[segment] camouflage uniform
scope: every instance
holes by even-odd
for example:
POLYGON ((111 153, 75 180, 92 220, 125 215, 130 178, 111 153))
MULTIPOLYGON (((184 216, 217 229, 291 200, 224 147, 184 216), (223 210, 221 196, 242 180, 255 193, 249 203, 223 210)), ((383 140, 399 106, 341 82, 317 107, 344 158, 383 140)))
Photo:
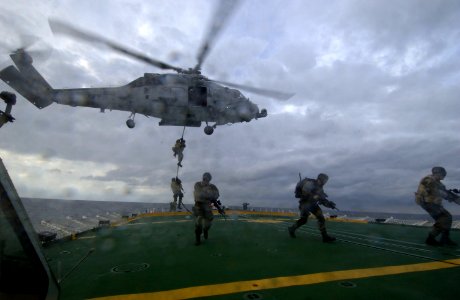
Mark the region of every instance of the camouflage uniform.
POLYGON ((316 217, 318 224, 319 230, 322 236, 323 242, 331 242, 335 240, 335 238, 328 235, 326 230, 324 217, 321 209, 319 206, 320 202, 329 201, 326 199, 327 195, 323 192, 323 187, 326 183, 328 179, 328 175, 320 173, 317 180, 305 178, 299 183, 301 187, 301 194, 299 202, 300 217, 288 230, 291 237, 295 238, 295 230, 307 223, 310 212, 316 217))
POLYGON ((176 204, 177 203, 173 202, 168 203, 170 204, 170 212, 175 212, 176 210, 176 204))
POLYGON ((194 190, 194 194, 195 204, 193 208, 193 212, 195 217, 195 229, 196 245, 199 245, 201 241, 200 238, 202 231, 206 240, 208 237, 208 232, 212 224, 213 216, 211 204, 211 200, 217 200, 219 197, 219 192, 216 186, 212 184, 210 184, 211 176, 209 173, 203 173, 203 181, 195 183, 194 190))
POLYGON ((444 185, 441 182, 447 174, 444 168, 440 167, 433 167, 432 171, 432 175, 425 176, 420 182, 416 193, 415 194, 415 200, 424 210, 428 212, 435 221, 434 225, 425 242, 430 245, 456 245, 456 243, 450 240, 449 236, 452 223, 452 216, 442 205, 442 200, 445 199, 452 200, 444 185), (435 238, 441 233, 441 239, 439 243, 435 238))
POLYGON ((174 204, 176 205, 177 203, 177 199, 179 198, 178 208, 181 209, 182 204, 183 206, 182 200, 184 195, 182 194, 183 188, 181 182, 181 181, 177 176, 176 178, 172 178, 171 183, 171 189, 173 193, 174 204))
POLYGON ((181 163, 183 159, 184 155, 183 154, 183 150, 186 148, 185 141, 183 138, 181 138, 177 140, 173 148, 172 149, 174 153, 173 155, 174 157, 178 156, 178 166, 182 167, 181 163))

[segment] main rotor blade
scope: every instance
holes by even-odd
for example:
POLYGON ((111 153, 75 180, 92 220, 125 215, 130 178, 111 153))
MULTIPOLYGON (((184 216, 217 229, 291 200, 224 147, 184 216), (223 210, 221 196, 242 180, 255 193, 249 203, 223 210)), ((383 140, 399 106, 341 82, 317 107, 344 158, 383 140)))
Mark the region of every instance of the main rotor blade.
POLYGON ((91 43, 99 43, 107 46, 115 51, 130 57, 162 69, 169 69, 174 70, 178 72, 182 72, 182 69, 165 63, 155 59, 149 57, 139 52, 132 50, 130 50, 123 46, 104 38, 88 32, 83 31, 63 22, 53 19, 49 19, 49 24, 52 31, 56 34, 63 34, 91 43))
POLYGON ((52 47, 37 36, 33 35, 25 34, 19 34, 16 42, 5 43, 2 41, 0 41, 0 53, 6 52, 10 55, 18 51, 25 51, 35 59, 46 60, 50 56, 52 51, 52 47))
POLYGON ((261 95, 265 96, 279 100, 287 100, 294 96, 296 94, 294 93, 289 93, 272 90, 257 88, 249 86, 238 84, 226 82, 213 80, 215 82, 220 83, 224 85, 230 86, 235 88, 244 90, 252 93, 261 95))
POLYGON ((217 5, 207 36, 202 44, 201 48, 197 57, 198 62, 194 69, 196 70, 200 70, 202 64, 214 42, 214 41, 222 30, 226 23, 226 22, 234 12, 239 3, 240 0, 220 0, 217 5))

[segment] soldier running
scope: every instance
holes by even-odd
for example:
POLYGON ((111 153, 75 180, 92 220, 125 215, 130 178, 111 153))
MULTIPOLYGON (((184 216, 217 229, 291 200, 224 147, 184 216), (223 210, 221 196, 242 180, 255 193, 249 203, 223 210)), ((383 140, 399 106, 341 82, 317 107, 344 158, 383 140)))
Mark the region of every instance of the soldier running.
POLYGON ((301 217, 292 226, 288 227, 289 234, 292 238, 296 238, 295 231, 296 229, 307 223, 310 212, 316 217, 319 229, 321 233, 323 242, 332 242, 336 240, 335 238, 328 235, 325 226, 325 219, 319 204, 332 208, 335 208, 335 203, 326 199, 327 197, 323 190, 323 186, 327 183, 328 177, 326 174, 320 173, 316 180, 307 178, 304 179, 299 182, 296 187, 296 198, 300 198, 299 203, 299 208, 301 217))
MULTIPOLYGON (((217 199, 219 198, 219 192, 216 186, 210 183, 212 177, 210 173, 207 172, 202 175, 202 181, 196 182, 194 188, 194 192, 195 204, 193 208, 193 213, 196 218, 195 223, 195 236, 196 240, 195 245, 201 245, 201 235, 203 232, 204 240, 208 239, 208 233, 210 228, 212 224, 213 216, 211 205, 214 202, 216 206, 217 199)), ((220 212, 220 207, 217 207, 219 210, 220 212)))
POLYGON ((430 233, 425 241, 426 244, 434 246, 448 245, 449 246, 455 246, 458 244, 451 240, 449 236, 452 223, 452 216, 442 205, 442 200, 445 199, 449 201, 458 201, 458 196, 446 190, 446 187, 441 182, 447 174, 446 170, 442 167, 432 167, 432 174, 427 176, 423 177, 419 184, 417 191, 415 194, 415 200, 417 204, 421 206, 424 210, 428 212, 435 222, 430 233), (436 240, 436 238, 440 233, 441 235, 440 241, 436 240))

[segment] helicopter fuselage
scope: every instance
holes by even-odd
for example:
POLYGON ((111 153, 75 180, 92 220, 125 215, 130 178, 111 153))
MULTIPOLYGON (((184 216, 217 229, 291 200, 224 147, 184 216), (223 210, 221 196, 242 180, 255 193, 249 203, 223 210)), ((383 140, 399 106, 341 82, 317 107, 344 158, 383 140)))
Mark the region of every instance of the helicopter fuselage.
POLYGON ((40 108, 44 108, 53 102, 74 107, 78 106, 98 108, 102 111, 109 110, 116 110, 127 111, 132 114, 127 122, 128 127, 134 127, 134 114, 141 114, 162 119, 158 125, 200 127, 202 122, 215 122, 214 126, 242 122, 246 122, 267 116, 266 110, 261 110, 238 90, 229 88, 216 83, 199 74, 165 74, 147 73, 126 85, 118 87, 63 89, 53 89, 36 70, 32 65, 32 58, 25 52, 10 55, 17 67, 10 66, 0 71, 0 78, 33 104, 40 108))
POLYGON ((248 122, 255 118, 263 117, 256 105, 243 96, 238 90, 228 88, 207 80, 201 76, 181 74, 160 74, 146 73, 145 75, 124 86, 109 88, 97 88, 63 89, 54 90, 53 101, 60 104, 75 106, 82 106, 98 108, 102 110, 121 110, 162 119, 159 125, 195 126, 199 127, 202 122, 214 122, 218 125, 241 122, 248 122))

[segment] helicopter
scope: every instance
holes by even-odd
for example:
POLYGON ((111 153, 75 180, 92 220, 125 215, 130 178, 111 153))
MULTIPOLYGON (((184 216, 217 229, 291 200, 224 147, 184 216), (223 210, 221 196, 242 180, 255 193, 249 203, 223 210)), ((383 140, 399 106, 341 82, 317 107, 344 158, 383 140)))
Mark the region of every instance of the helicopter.
POLYGON ((11 65, 0 71, 0 78, 25 98, 41 110, 53 103, 68 105, 74 107, 78 106, 98 108, 103 112, 107 109, 131 112, 125 124, 130 128, 135 128, 135 115, 139 114, 160 119, 159 126, 168 126, 201 127, 203 121, 207 124, 204 128, 204 133, 210 136, 218 125, 247 122, 256 119, 267 117, 267 109, 260 109, 239 91, 239 89, 281 100, 287 100, 295 94, 258 88, 210 79, 201 74, 201 66, 210 49, 213 42, 236 5, 237 1, 221 1, 214 16, 211 28, 201 48, 197 57, 198 62, 194 68, 182 69, 152 58, 99 36, 76 28, 58 20, 49 19, 49 24, 52 31, 56 34, 64 34, 91 43, 97 43, 105 45, 114 51, 164 70, 172 70, 177 73, 147 73, 125 85, 117 87, 53 89, 33 65, 33 59, 24 47, 9 54, 15 65, 11 65))

